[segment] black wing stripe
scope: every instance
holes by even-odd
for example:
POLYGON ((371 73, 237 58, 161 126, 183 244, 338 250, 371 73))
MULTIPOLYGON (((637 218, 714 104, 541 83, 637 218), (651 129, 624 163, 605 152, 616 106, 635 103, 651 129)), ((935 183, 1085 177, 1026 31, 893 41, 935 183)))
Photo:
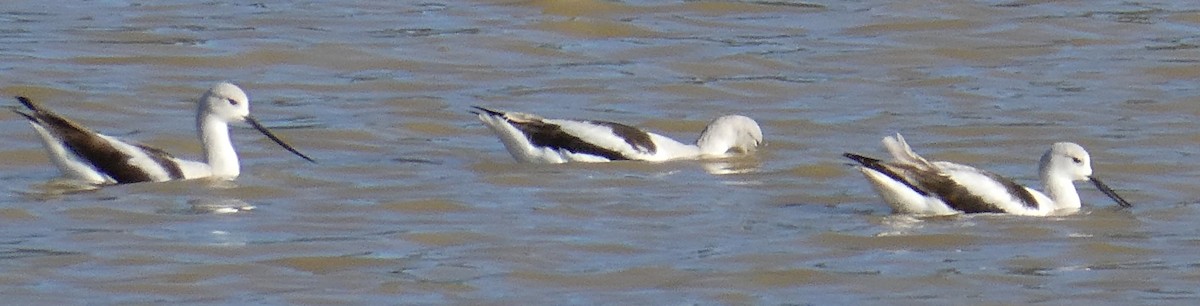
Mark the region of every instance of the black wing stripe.
POLYGON ((129 164, 130 156, 118 150, 94 132, 41 107, 36 103, 25 97, 17 97, 18 101, 30 109, 33 113, 24 115, 35 123, 47 128, 63 142, 65 147, 88 162, 100 172, 111 177, 120 184, 152 181, 153 179, 148 173, 129 164))
MULTIPOLYGON (((611 160, 629 160, 633 158, 618 151, 606 148, 587 141, 563 130, 561 126, 545 122, 541 120, 525 120, 517 121, 508 119, 505 113, 477 106, 472 106, 476 111, 471 112, 475 114, 483 114, 504 119, 523 133, 530 143, 536 146, 568 151, 573 153, 593 155, 611 160)), ((657 149, 649 134, 635 127, 612 122, 596 121, 586 121, 592 124, 608 127, 619 137, 636 150, 648 154, 653 154, 657 149)))
MULTIPOLYGON (((883 165, 880 160, 846 152, 844 156, 851 159, 868 168, 880 172, 894 180, 902 183, 924 196, 935 195, 953 209, 968 213, 1005 213, 1001 208, 970 192, 968 188, 947 176, 933 171, 911 171, 912 176, 916 182, 908 182, 902 175, 883 165)), ((989 173, 984 173, 1001 184, 1012 194, 1022 201, 1025 206, 1036 207, 1036 201, 1030 193, 1023 187, 1008 179, 989 173)))
POLYGON ((920 185, 928 187, 931 192, 952 208, 967 213, 1004 213, 1005 211, 975 194, 963 185, 943 174, 930 172, 931 173, 919 173, 915 176, 920 185))
POLYGON ((184 177, 182 170, 179 165, 175 162, 170 154, 160 149, 143 145, 137 145, 142 151, 166 172, 170 180, 174 180, 183 179, 184 177))
POLYGON ((988 172, 985 173, 989 176, 988 177, 1002 184, 1006 189, 1009 194, 1014 196, 1021 202, 1022 206, 1032 209, 1038 209, 1037 199, 1023 186, 1010 179, 988 172))
POLYGON ((601 121, 588 121, 591 123, 611 128, 615 134, 636 150, 646 154, 654 154, 657 150, 655 143, 652 140, 649 134, 642 130, 634 127, 618 123, 601 121))
POLYGON ((630 158, 617 151, 601 147, 570 134, 562 130, 560 126, 539 121, 529 122, 518 122, 508 121, 524 133, 533 145, 538 146, 564 150, 579 154, 586 154, 593 155, 613 160, 629 160, 630 158))

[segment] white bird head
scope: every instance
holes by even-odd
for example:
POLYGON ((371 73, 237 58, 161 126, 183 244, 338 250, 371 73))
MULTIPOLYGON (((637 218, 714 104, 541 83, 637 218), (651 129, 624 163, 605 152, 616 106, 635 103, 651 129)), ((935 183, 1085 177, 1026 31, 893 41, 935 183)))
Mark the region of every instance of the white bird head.
MULTIPOLYGON (((285 149, 302 158, 315 163, 313 159, 301 153, 277 137, 250 115, 249 99, 245 92, 236 85, 226 82, 219 82, 214 85, 201 97, 198 115, 202 123, 206 117, 213 118, 222 122, 246 122, 271 140, 285 149)), ((200 130, 205 129, 201 126, 200 130)))
MULTIPOLYGON (((1052 180, 1057 177, 1077 181, 1085 180, 1090 181, 1101 191, 1123 207, 1131 207, 1130 203, 1118 195, 1109 187, 1093 175, 1093 170, 1089 153, 1080 145, 1068 142, 1057 142, 1042 157, 1040 163, 1040 170, 1043 180, 1052 180)), ((1078 198, 1074 201, 1078 203, 1078 198)))
POLYGON ((1093 172, 1089 153, 1081 146, 1077 144, 1068 142, 1059 142, 1052 145, 1051 149, 1046 152, 1041 159, 1040 164, 1040 170, 1043 174, 1058 175, 1065 176, 1072 181, 1089 180, 1093 172))
POLYGON ((215 116, 219 119, 226 122, 244 122, 250 114, 249 105, 249 99, 245 92, 236 85, 226 82, 219 82, 210 88, 201 98, 199 107, 201 116, 206 114, 215 116))
POLYGON ((714 119, 701 134, 697 142, 702 154, 709 155, 723 155, 732 150, 743 152, 753 152, 758 146, 763 144, 763 133, 757 122, 749 117, 738 115, 727 115, 714 119))

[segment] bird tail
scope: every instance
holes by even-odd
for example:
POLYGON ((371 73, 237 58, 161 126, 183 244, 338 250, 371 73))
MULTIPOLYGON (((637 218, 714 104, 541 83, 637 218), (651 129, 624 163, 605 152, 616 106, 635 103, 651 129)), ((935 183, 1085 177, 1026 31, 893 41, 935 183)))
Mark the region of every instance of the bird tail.
POLYGON ((480 115, 485 115, 499 117, 504 117, 505 113, 493 110, 478 106, 473 106, 471 107, 476 110, 469 111, 473 114, 480 115))
POLYGON ((893 157, 897 163, 909 164, 920 167, 926 167, 930 166, 930 162, 924 158, 915 153, 900 133, 898 133, 894 136, 890 136, 883 138, 882 143, 887 150, 893 157))
POLYGON ((39 105, 34 102, 28 98, 23 96, 17 96, 16 99, 29 110, 33 111, 33 113, 28 113, 24 112, 21 108, 13 106, 11 109, 13 112, 20 115, 24 117, 30 121, 35 123, 40 121, 36 114, 43 112, 39 105))
MULTIPOLYGON (((869 169, 884 175, 894 181, 905 185, 910 189, 923 196, 929 195, 928 193, 915 185, 901 172, 903 170, 891 167, 886 164, 881 160, 860 155, 852 153, 845 153, 842 155, 860 164, 862 168, 869 169)), ((867 170, 863 170, 865 175, 867 170)))

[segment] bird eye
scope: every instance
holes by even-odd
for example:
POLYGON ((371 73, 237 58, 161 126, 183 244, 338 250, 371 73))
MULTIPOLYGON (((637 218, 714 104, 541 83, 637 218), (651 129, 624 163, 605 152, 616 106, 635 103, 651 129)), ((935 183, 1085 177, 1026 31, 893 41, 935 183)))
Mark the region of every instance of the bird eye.
POLYGON ((234 105, 235 106, 239 104, 239 102, 233 99, 227 99, 227 101, 230 105, 234 105))
POLYGON ((1076 157, 1072 157, 1073 162, 1078 164, 1083 162, 1082 161, 1080 158, 1076 157))

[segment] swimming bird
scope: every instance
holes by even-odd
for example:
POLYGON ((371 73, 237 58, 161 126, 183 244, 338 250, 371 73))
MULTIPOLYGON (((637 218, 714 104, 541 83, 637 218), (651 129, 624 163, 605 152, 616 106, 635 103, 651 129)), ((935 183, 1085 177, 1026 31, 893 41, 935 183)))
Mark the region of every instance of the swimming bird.
POLYGON ((738 115, 729 115, 716 118, 704 130, 694 144, 686 144, 661 135, 623 124, 603 121, 556 119, 548 119, 535 115, 516 112, 502 112, 476 106, 473 113, 496 134, 513 157, 520 162, 535 163, 602 162, 621 160, 661 161, 676 159, 726 156, 730 152, 749 153, 763 143, 763 135, 760 127, 753 119, 738 115))
POLYGON ((279 145, 309 162, 316 162, 282 141, 249 115, 249 99, 242 89, 230 83, 218 82, 200 98, 197 110, 196 122, 205 158, 204 162, 179 159, 160 149, 136 143, 126 142, 111 136, 100 134, 55 113, 25 97, 15 97, 29 112, 13 109, 16 113, 26 118, 39 135, 53 162, 67 178, 79 180, 94 184, 119 184, 213 177, 232 179, 240 174, 239 161, 230 138, 228 122, 246 122, 279 145))
POLYGON ((894 159, 887 162, 847 152, 844 156, 858 163, 858 168, 870 182, 877 193, 898 213, 925 215, 944 215, 962 213, 1006 213, 1020 215, 1042 216, 1074 212, 1081 208, 1081 202, 1073 181, 1089 180, 1100 190, 1123 207, 1131 207, 1129 203, 1094 176, 1089 154, 1078 144, 1067 142, 1056 142, 1040 159, 1039 172, 1046 194, 1018 184, 1012 180, 993 173, 968 166, 944 161, 929 161, 915 153, 899 133, 894 137, 885 137, 882 142, 894 159))

